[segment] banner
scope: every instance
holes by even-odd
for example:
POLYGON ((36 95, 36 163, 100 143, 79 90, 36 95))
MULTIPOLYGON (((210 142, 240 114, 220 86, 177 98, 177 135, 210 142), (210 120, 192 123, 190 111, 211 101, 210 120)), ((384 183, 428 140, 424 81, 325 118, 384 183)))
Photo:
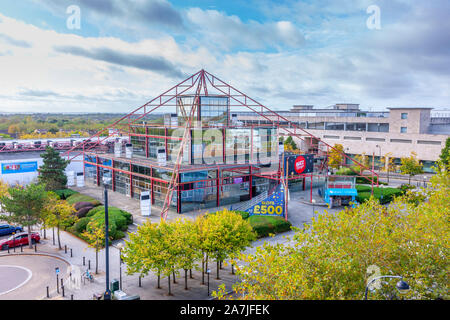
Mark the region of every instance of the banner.
POLYGON ((246 210, 250 215, 256 215, 275 216, 284 217, 285 205, 285 190, 283 185, 279 184, 273 194, 269 196, 265 199, 257 204, 246 210))
POLYGON ((37 171, 38 168, 37 161, 32 161, 34 162, 26 162, 6 163, 2 163, 2 174, 9 174, 22 173, 33 172, 37 171))
POLYGON ((294 174, 295 175, 309 173, 313 172, 314 162, 314 156, 310 154, 305 154, 303 155, 293 155, 285 156, 284 167, 285 175, 290 175, 294 174))

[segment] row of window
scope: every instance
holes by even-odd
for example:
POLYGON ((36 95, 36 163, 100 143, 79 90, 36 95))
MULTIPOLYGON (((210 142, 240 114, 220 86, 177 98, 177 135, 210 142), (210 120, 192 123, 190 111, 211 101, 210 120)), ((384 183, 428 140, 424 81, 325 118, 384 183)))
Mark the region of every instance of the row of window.
MULTIPOLYGON (((417 144, 428 145, 441 145, 441 141, 423 140, 417 140, 417 144)), ((394 143, 406 143, 410 144, 414 142, 413 141, 409 139, 389 139, 389 142, 394 143)), ((365 137, 365 141, 374 142, 386 142, 386 138, 384 138, 365 137)), ((340 140, 341 138, 340 136, 330 135, 324 135, 323 138, 325 139, 329 139, 340 140)), ((343 139, 346 140, 362 140, 362 137, 350 136, 344 136, 343 139)))

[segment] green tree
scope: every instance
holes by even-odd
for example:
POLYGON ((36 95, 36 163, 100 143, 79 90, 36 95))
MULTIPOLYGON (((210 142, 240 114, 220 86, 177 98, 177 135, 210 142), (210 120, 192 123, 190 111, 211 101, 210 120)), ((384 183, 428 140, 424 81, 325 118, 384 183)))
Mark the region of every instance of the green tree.
POLYGON ((229 210, 226 209, 207 216, 206 221, 205 235, 201 244, 202 251, 206 252, 206 266, 208 263, 208 259, 213 257, 216 261, 217 267, 217 279, 219 279, 220 263, 226 259, 231 255, 241 251, 256 239, 256 234, 253 230, 249 222, 243 219, 241 215, 229 210))
POLYGON ((340 168, 343 162, 344 158, 343 154, 344 152, 344 148, 342 144, 335 144, 333 150, 332 148, 328 154, 328 165, 333 168, 338 169, 340 168))
POLYGON ((381 158, 382 169, 381 170, 387 173, 387 183, 389 183, 389 173, 395 171, 397 166, 395 164, 393 156, 392 158, 392 153, 388 152, 390 153, 385 154, 385 156, 381 158))
POLYGON ((285 151, 290 152, 296 153, 299 152, 299 147, 298 149, 297 145, 292 137, 293 136, 288 136, 284 142, 284 147, 285 151))
POLYGON ((53 192, 49 192, 49 195, 44 212, 45 212, 44 217, 45 225, 49 227, 57 227, 57 232, 58 246, 60 250, 62 249, 61 245, 60 236, 60 229, 65 228, 74 224, 78 219, 74 213, 76 212, 73 206, 69 204, 64 200, 59 200, 57 195, 53 192))
POLYGON ((69 163, 69 161, 62 159, 60 155, 56 150, 51 147, 47 147, 45 152, 40 155, 43 159, 43 164, 38 170, 39 174, 38 179, 40 183, 44 184, 47 190, 56 190, 65 189, 67 182, 67 178, 64 172, 65 169, 69 163))
POLYGON ((448 167, 450 162, 450 138, 449 136, 446 140, 446 142, 445 146, 442 150, 440 155, 440 159, 445 166, 448 167))
POLYGON ((174 234, 177 239, 178 240, 174 243, 178 250, 178 267, 184 270, 185 276, 185 289, 188 290, 187 283, 187 275, 188 271, 194 268, 197 260, 201 258, 201 254, 198 249, 198 235, 195 231, 194 221, 178 219, 176 221, 172 222, 174 234))
MULTIPOLYGON (((431 185, 425 191, 425 200, 416 205, 409 202, 410 194, 396 198, 390 206, 386 207, 381 205, 373 198, 355 208, 348 208, 340 212, 331 214, 327 212, 313 219, 312 225, 306 225, 304 229, 297 229, 290 246, 279 244, 272 245, 267 243, 257 248, 255 254, 241 255, 242 266, 236 270, 241 280, 233 286, 239 299, 362 299, 368 280, 374 276, 374 269, 381 275, 401 275, 411 288, 405 297, 407 299, 423 299, 448 298, 448 264, 450 232, 449 220, 450 216, 450 177, 448 169, 439 173, 431 179, 431 185)), ((396 294, 395 281, 387 285, 380 283, 380 288, 369 295, 369 299, 385 299, 396 294)), ((214 295, 224 299, 225 289, 223 285, 214 295)))
POLYGON ((27 227, 29 247, 32 248, 31 231, 31 227, 37 224, 40 220, 41 213, 44 209, 48 197, 47 193, 42 185, 30 184, 26 187, 8 188, 8 194, 0 198, 4 210, 10 214, 4 215, 0 215, 0 220, 5 220, 5 221, 21 225, 27 227))
POLYGON ((95 249, 96 257, 96 262, 95 273, 98 274, 98 253, 101 248, 105 246, 105 225, 95 220, 88 223, 86 231, 82 233, 82 237, 84 237, 88 242, 88 246, 95 249))
POLYGON ((401 164, 399 168, 402 174, 405 174, 409 176, 408 185, 411 181, 411 177, 421 173, 423 173, 423 166, 419 161, 416 156, 417 155, 415 152, 411 152, 411 155, 408 157, 401 158, 401 164))

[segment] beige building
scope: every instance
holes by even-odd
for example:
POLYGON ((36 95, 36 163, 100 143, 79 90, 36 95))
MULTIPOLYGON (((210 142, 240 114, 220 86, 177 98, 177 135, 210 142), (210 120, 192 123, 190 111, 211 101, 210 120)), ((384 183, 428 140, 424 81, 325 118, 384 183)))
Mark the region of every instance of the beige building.
MULTIPOLYGON (((290 121, 295 123, 319 139, 319 140, 309 138, 307 134, 304 134, 305 140, 294 138, 301 150, 310 151, 315 149, 326 152, 327 146, 319 141, 320 139, 330 145, 342 144, 346 153, 351 155, 364 154, 375 157, 375 164, 378 168, 379 158, 389 153, 394 158, 396 163, 400 164, 400 158, 409 156, 412 152, 416 152, 418 159, 422 161, 425 171, 429 171, 431 167, 438 158, 445 143, 450 134, 450 114, 440 114, 432 115, 431 108, 422 107, 416 108, 388 108, 388 111, 379 112, 361 111, 358 104, 348 104, 340 103, 324 109, 315 109, 310 105, 296 105, 289 111, 277 112, 290 121)), ((250 124, 270 122, 254 113, 243 112, 238 114, 238 120, 250 124)), ((276 120, 276 118, 268 113, 263 116, 276 120)), ((299 129, 297 133, 303 133, 299 129)))

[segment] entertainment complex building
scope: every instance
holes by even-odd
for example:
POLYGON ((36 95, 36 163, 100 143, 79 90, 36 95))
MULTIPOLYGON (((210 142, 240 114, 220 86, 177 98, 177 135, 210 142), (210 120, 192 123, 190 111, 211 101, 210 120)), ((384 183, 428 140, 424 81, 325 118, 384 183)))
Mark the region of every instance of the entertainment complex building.
MULTIPOLYGON (((299 127, 305 129, 317 138, 302 140, 297 136, 293 137, 301 150, 326 149, 324 142, 330 145, 341 144, 344 148, 345 153, 351 156, 365 153, 371 160, 373 155, 375 167, 378 170, 381 164, 379 158, 387 156, 393 158, 396 165, 400 165, 400 158, 410 156, 412 151, 416 153, 418 159, 422 162, 424 171, 429 172, 445 146, 446 140, 450 135, 450 113, 438 113, 432 114, 432 108, 419 107, 415 108, 388 108, 388 111, 376 112, 359 110, 359 104, 336 104, 328 108, 316 109, 311 105, 296 105, 289 111, 277 112, 299 127)), ((269 119, 277 119, 270 115, 266 115, 267 119, 253 113, 245 112, 236 113, 238 120, 246 124, 259 124, 270 123, 269 119)), ((300 136, 307 137, 303 132, 300 136)))

